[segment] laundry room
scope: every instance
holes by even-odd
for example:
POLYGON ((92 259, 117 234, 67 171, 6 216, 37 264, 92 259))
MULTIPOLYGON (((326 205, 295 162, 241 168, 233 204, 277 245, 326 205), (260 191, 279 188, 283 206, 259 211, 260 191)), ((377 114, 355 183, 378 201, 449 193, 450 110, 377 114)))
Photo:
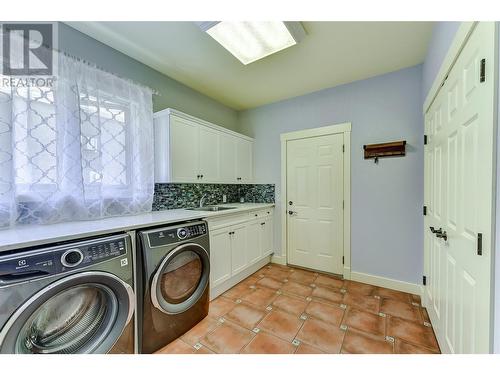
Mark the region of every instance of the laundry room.
POLYGON ((89 0, 82 7, 61 2, 55 7, 29 0, 18 4, 7 0, 0 22, 0 367, 9 371, 22 353, 27 366, 49 365, 62 369, 81 362, 74 372, 88 370, 153 371, 164 362, 175 371, 185 371, 187 365, 220 373, 237 366, 253 372, 278 367, 296 373, 333 365, 348 371, 372 371, 383 354, 393 373, 439 364, 457 373, 481 366, 500 367, 496 356, 462 356, 458 354, 500 354, 500 267, 496 260, 499 227, 497 189, 500 22, 492 20, 493 8, 462 5, 450 13, 445 1, 433 10, 414 0, 404 6, 395 0, 382 0, 380 4, 361 0, 339 6, 318 1, 286 6, 259 0, 248 10, 235 9, 228 0, 205 3, 193 0, 161 7, 149 0, 140 5, 125 0, 119 13, 115 5, 89 0))

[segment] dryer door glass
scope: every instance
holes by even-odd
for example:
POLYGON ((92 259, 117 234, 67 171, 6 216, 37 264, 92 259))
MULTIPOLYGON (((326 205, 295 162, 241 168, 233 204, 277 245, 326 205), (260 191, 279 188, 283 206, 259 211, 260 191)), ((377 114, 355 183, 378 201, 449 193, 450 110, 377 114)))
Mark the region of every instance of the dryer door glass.
POLYGON ((209 258, 208 254, 204 248, 196 244, 185 244, 176 248, 166 255, 161 264, 158 271, 153 279, 152 288, 152 300, 154 306, 165 312, 174 314, 185 311, 200 299, 208 285, 209 273, 209 258))
POLYGON ((199 255, 192 251, 187 250, 176 255, 168 264, 164 270, 161 277, 161 292, 164 299, 170 303, 180 303, 190 297, 200 282, 202 274, 202 262, 199 255))
POLYGON ((97 335, 99 331, 104 329, 116 319, 116 309, 111 308, 117 304, 116 297, 108 288, 94 284, 88 284, 71 288, 59 293, 42 304, 31 316, 20 331, 16 345, 19 353, 78 353, 84 347, 97 335))

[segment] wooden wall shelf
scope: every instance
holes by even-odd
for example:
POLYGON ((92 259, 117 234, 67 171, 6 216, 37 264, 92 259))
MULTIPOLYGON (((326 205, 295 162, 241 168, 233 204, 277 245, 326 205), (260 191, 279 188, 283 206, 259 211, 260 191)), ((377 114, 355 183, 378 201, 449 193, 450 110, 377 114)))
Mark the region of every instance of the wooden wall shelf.
POLYGON ((385 157, 401 156, 405 156, 406 151, 405 149, 406 141, 404 140, 402 141, 398 141, 386 143, 363 145, 365 159, 370 159, 374 158, 376 163, 378 160, 378 158, 385 157))

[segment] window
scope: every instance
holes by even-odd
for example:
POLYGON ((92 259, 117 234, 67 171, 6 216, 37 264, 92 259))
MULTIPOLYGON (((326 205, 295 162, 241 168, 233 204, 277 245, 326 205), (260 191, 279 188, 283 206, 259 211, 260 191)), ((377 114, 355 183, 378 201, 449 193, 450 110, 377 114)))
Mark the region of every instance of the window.
POLYGON ((70 58, 59 55, 59 73, 54 87, 0 87, 0 227, 21 223, 47 223, 68 220, 94 219, 108 216, 132 214, 151 210, 154 186, 153 167, 152 111, 151 91, 143 87, 70 58))

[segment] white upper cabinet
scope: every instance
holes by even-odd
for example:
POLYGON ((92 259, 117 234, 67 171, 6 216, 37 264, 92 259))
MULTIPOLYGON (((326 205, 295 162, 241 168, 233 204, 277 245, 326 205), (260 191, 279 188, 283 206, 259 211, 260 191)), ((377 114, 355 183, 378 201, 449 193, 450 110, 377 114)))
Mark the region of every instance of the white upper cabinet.
POLYGON ((253 142, 245 139, 238 139, 237 141, 236 152, 237 156, 236 161, 236 173, 237 181, 243 183, 247 183, 253 181, 253 142))
MULTIPOLYGON (((170 123, 170 139, 176 141, 170 142, 171 177, 173 181, 186 182, 196 182, 199 175, 198 166, 199 153, 199 130, 195 123, 179 118, 172 117, 170 123)), ((168 152, 164 152, 164 156, 168 157, 168 152)))
POLYGON ((253 139, 221 127, 171 109, 167 109, 154 114, 155 134, 155 182, 161 183, 170 182, 228 183, 251 183, 253 179, 253 139))
POLYGON ((219 163, 220 167, 220 177, 221 181, 225 182, 234 183, 238 182, 236 174, 236 160, 237 138, 231 135, 227 134, 221 134, 219 139, 220 143, 219 163))
POLYGON ((198 152, 199 161, 198 165, 200 180, 202 182, 220 182, 220 166, 219 162, 220 146, 220 132, 211 128, 200 126, 198 128, 198 146, 199 154, 198 152))

